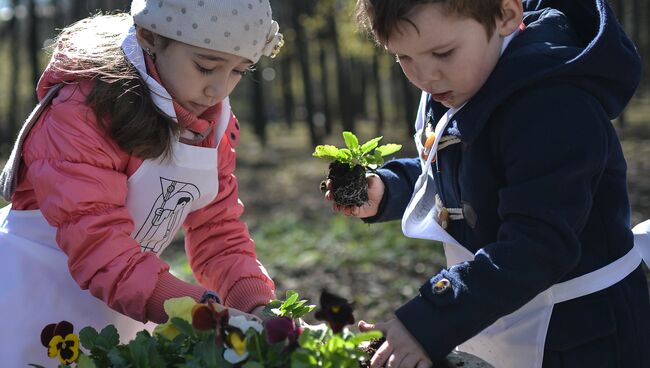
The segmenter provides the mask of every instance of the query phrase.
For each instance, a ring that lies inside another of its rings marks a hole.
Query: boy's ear
[[[141,27],[136,27],[136,37],[139,43],[142,48],[149,48],[155,50],[156,39],[156,35],[152,32],[148,30]]]
[[[520,25],[523,19],[523,6],[521,0],[502,0],[501,9],[501,18],[497,19],[496,24],[497,33],[503,37],[507,36],[514,32]]]

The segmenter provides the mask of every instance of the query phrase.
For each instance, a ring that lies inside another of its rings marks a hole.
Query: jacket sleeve
[[[442,358],[455,347],[478,333],[501,317],[513,312],[567,275],[578,263],[582,250],[579,235],[586,222],[593,205],[593,195],[603,174],[610,143],[606,128],[610,123],[595,99],[576,88],[567,86],[558,88],[537,87],[508,102],[501,112],[493,117],[490,133],[506,183],[498,192],[498,215],[501,222],[494,242],[485,245],[475,253],[475,260],[454,265],[434,276],[420,288],[420,294],[396,311],[397,317],[422,345],[432,359]],[[433,293],[432,285],[444,278],[450,281],[451,287],[440,293]]]
[[[103,301],[114,310],[141,321],[146,320],[146,302],[153,291],[159,274],[170,268],[153,253],[141,251],[139,246],[130,236],[135,227],[125,205],[127,193],[127,176],[124,170],[129,157],[112,140],[106,139],[106,133],[97,125],[93,111],[85,103],[85,93],[80,90],[88,85],[73,84],[63,88],[32,130],[26,141],[23,152],[26,174],[24,178],[32,183],[39,208],[49,224],[57,228],[56,242],[67,256],[70,274],[82,289],[89,289],[90,293]]]
[[[186,250],[191,267],[197,280],[206,287],[216,291],[226,305],[248,312],[258,305],[264,305],[274,298],[274,284],[262,265],[257,259],[254,245],[245,223],[240,220],[244,207],[238,196],[238,185],[234,172],[236,161],[235,148],[239,138],[239,124],[232,114],[228,126],[220,142],[218,152],[218,162],[219,188],[217,196],[211,204],[190,214],[184,224],[186,235]]]
[[[375,216],[362,219],[367,223],[375,223],[401,219],[408,204],[412,196],[415,184],[421,172],[421,166],[418,158],[408,158],[406,159],[398,159],[390,161],[377,170],[378,175],[384,183],[385,187],[384,195],[380,204],[378,212]]]

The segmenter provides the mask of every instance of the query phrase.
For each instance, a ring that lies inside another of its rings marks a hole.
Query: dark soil
[[[359,207],[368,201],[367,182],[365,178],[366,171],[364,167],[357,165],[352,168],[347,164],[343,164],[338,162],[332,162],[329,166],[329,172],[327,177],[331,182],[331,190],[334,202],[342,206],[355,206]]]
[[[386,339],[382,337],[383,338],[371,340],[369,345],[361,349],[366,353],[367,353],[369,357],[372,357],[376,351]],[[455,368],[463,365],[454,364],[446,360],[442,361],[434,362],[431,368]],[[359,367],[364,368],[370,368],[370,361],[363,361],[359,363]]]

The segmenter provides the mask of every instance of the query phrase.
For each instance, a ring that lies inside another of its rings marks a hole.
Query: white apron
[[[70,275],[67,264],[67,257],[56,244],[56,228],[49,225],[39,210],[15,211],[8,206],[0,210],[0,308],[3,318],[3,326],[0,330],[0,353],[5,367],[21,367],[31,363],[53,366],[55,362],[47,356],[47,349],[40,344],[40,331],[48,324],[66,320],[72,322],[76,335],[84,326],[92,326],[99,330],[109,324],[115,325],[123,342],[128,342],[142,329],[152,330],[154,323],[143,324],[110,309],[100,300],[92,296],[88,290],[82,290]],[[132,237],[140,243],[143,251],[152,251],[159,255],[172,240],[189,213],[207,205],[216,197],[218,190],[218,148],[206,148],[192,146],[173,141],[171,158],[165,161],[147,159],[129,179],[126,205],[136,226]],[[162,86],[150,78],[146,81],[159,97],[156,102],[159,108],[170,116],[175,116],[171,99]],[[218,143],[223,135],[230,119],[230,107],[227,99],[222,102],[221,118],[213,132]],[[129,57],[136,66],[144,66],[140,47],[132,47]],[[136,41],[126,38],[125,45]]]
[[[501,318],[474,337],[457,347],[458,350],[476,355],[497,368],[538,368],[542,366],[543,354],[546,335],[554,304],[583,296],[606,288],[620,281],[637,268],[642,260],[650,265],[650,219],[634,228],[635,246],[628,254],[602,268],[585,275],[554,285],[540,294],[516,311]],[[423,170],[415,185],[414,193],[402,219],[402,231],[408,237],[442,241],[448,266],[475,259],[473,254],[460,244],[438,224],[439,210],[436,206],[434,181],[431,164],[443,132],[454,111],[451,111],[440,119],[435,128],[435,140],[427,161],[421,160]],[[419,138],[423,130],[426,100],[423,95],[416,124],[416,144],[419,153],[423,148]]]

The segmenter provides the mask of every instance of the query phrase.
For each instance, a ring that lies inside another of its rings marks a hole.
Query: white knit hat
[[[256,63],[262,55],[274,57],[282,46],[284,42],[280,33],[278,23],[272,20],[271,11],[269,0],[133,0],[131,6],[131,13],[137,25],[168,38],[199,47],[232,54],[246,58]]]

